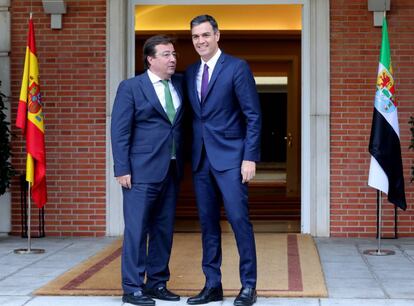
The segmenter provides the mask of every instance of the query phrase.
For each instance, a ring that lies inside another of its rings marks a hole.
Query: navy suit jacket
[[[212,167],[218,171],[222,171],[240,167],[242,160],[260,161],[260,141],[261,119],[260,103],[254,79],[248,64],[244,60],[222,53],[217,62],[210,80],[205,100],[201,103],[197,92],[196,77],[201,65],[200,61],[188,67],[186,74],[187,93],[193,110],[193,120],[192,169],[196,171],[201,159],[203,144]]]
[[[183,167],[182,125],[183,111],[183,91],[182,86],[183,80],[182,76],[173,75],[171,79],[173,85],[181,99],[181,104],[177,111],[173,123],[171,123],[158,98],[146,71],[145,73],[121,82],[118,88],[112,112],[111,127],[111,137],[114,162],[114,172],[116,177],[124,175],[131,174],[132,183],[157,183],[162,181],[168,173],[171,157],[173,138],[175,142],[178,177],[182,177]]]

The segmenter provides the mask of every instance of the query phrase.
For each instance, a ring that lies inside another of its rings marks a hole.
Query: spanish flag
[[[47,201],[45,152],[44,129],[44,119],[42,109],[41,97],[39,83],[39,74],[38,61],[36,51],[34,29],[34,24],[30,16],[28,39],[26,49],[24,69],[16,122],[16,126],[22,130],[26,137],[27,162],[26,167],[26,181],[30,183],[31,187],[31,195],[33,200],[39,208],[43,207]]]

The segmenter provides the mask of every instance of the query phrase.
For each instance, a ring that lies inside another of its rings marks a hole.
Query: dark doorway
[[[262,123],[261,146],[261,163],[286,163],[285,137],[286,133],[287,103],[287,93],[259,92],[262,114]]]
[[[286,175],[287,171],[286,166],[287,155],[286,144],[288,103],[298,104],[299,111],[295,114],[300,120],[300,63],[301,37],[300,32],[286,32],[264,31],[258,32],[242,31],[221,31],[220,49],[225,52],[245,59],[249,64],[255,76],[292,76],[296,83],[296,87],[287,86],[285,91],[279,92],[262,90],[258,87],[263,115],[262,138],[261,152],[262,160],[257,166],[257,178],[262,174],[270,173],[273,178],[275,174],[282,179],[275,180],[264,178],[250,183],[249,190],[249,201],[250,215],[255,227],[255,231],[260,231],[258,224],[263,224],[263,231],[300,232],[300,196],[290,196],[287,192]],[[191,174],[191,152],[190,143],[187,143],[186,153],[185,175],[181,188],[176,214],[177,223],[179,230],[196,230],[198,226],[198,217],[193,190]],[[177,41],[176,49],[179,54],[177,69],[178,74],[184,72],[187,66],[198,59],[187,31],[181,32],[166,32],[165,33],[176,37]],[[142,55],[142,44],[149,36],[160,33],[141,33],[136,33],[135,50],[136,75],[143,72]],[[300,183],[300,163],[299,168],[295,176]],[[292,58],[296,61],[297,65],[292,65]],[[300,133],[300,126],[296,126],[298,133]],[[191,135],[191,127],[186,132]],[[224,210],[222,215],[225,220]],[[183,223],[185,227],[180,227]]]

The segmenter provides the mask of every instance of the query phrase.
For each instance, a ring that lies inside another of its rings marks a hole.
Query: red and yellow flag
[[[27,163],[26,166],[26,179],[31,185],[31,194],[33,200],[40,209],[47,201],[45,152],[44,129],[44,119],[42,109],[41,97],[39,83],[39,74],[38,61],[36,53],[34,29],[32,18],[29,19],[29,31],[25,57],[25,62],[20,95],[16,122],[16,126],[22,129],[26,136]]]

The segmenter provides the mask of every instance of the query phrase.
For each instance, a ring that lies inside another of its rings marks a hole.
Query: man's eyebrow
[[[194,34],[191,36],[195,37],[202,36],[210,35],[213,33],[209,32],[205,32],[203,33],[198,34]]]

